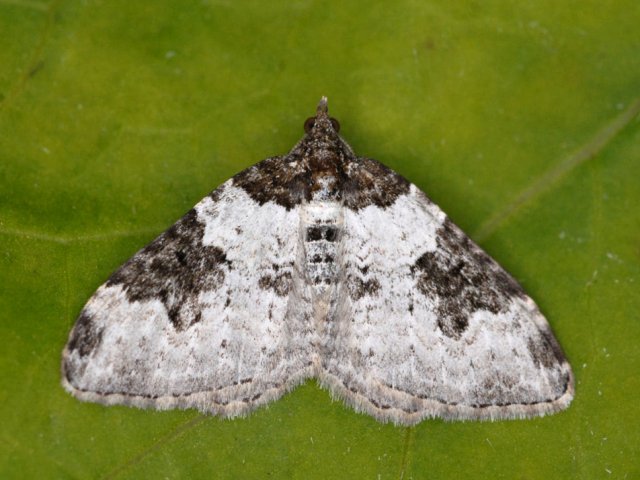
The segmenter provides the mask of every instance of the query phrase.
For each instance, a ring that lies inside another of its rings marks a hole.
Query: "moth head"
[[[340,129],[340,123],[334,118],[328,116],[327,97],[322,97],[318,105],[316,115],[312,117],[307,118],[304,124],[304,129],[307,134],[310,134],[315,131],[319,133],[328,130],[338,133]]]

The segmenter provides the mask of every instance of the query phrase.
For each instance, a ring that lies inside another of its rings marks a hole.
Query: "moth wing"
[[[410,425],[428,417],[452,419],[492,419],[539,416],[566,408],[573,397],[573,378],[571,370],[547,322],[533,301],[525,295],[519,284],[448,219],[444,213],[412,184],[406,193],[384,208],[373,204],[358,210],[344,209],[343,267],[335,313],[337,327],[325,341],[336,346],[325,358],[323,381],[337,395],[359,410],[366,412],[381,420]]]
[[[159,408],[196,408],[204,412],[230,416],[241,414],[278,397],[308,376],[306,341],[296,323],[308,306],[304,298],[297,298],[296,273],[293,267],[298,251],[298,208],[284,208],[274,203],[260,204],[249,197],[243,189],[234,187],[232,179],[205,198],[173,226],[136,254],[102,285],[84,307],[71,333],[63,354],[63,386],[81,400]]]

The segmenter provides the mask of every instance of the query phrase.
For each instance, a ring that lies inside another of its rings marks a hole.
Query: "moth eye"
[[[315,125],[315,117],[310,117],[308,118],[307,118],[304,124],[304,131],[309,134]],[[330,120],[332,126],[336,133],[340,131],[340,123],[335,118],[331,117]]]
[[[315,124],[315,117],[309,117],[311,118],[307,118],[304,124],[304,131],[309,134]]]

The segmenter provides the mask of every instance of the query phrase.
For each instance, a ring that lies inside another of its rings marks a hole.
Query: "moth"
[[[62,382],[65,389],[81,400],[162,409],[189,408],[224,417],[243,415],[278,398],[307,379],[314,378],[333,395],[360,412],[401,425],[411,425],[433,416],[451,420],[527,418],[556,412],[569,406],[574,394],[573,372],[542,313],[520,285],[456,226],[418,187],[376,160],[358,157],[339,134],[339,123],[329,116],[325,97],[305,124],[305,136],[287,155],[271,157],[237,174],[203,199],[181,219],[123,265],[94,293],[79,315],[62,355]]]

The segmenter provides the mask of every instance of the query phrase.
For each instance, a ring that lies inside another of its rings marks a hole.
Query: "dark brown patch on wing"
[[[304,200],[311,200],[311,172],[307,165],[296,162],[296,157],[286,156],[269,158],[241,172],[233,177],[233,185],[243,189],[255,201],[262,205],[268,202],[273,202],[289,210],[299,204]]]
[[[272,275],[263,275],[259,280],[259,286],[264,290],[270,289],[274,291],[278,296],[283,297],[288,294],[291,286],[292,277],[290,271],[282,271]]]
[[[550,330],[546,329],[540,332],[540,336],[537,338],[530,337],[527,342],[527,346],[530,354],[534,362],[543,367],[548,368],[556,364],[565,360],[564,354],[558,343]]]
[[[514,297],[523,297],[524,293],[521,286],[447,218],[437,233],[438,250],[424,253],[413,265],[412,270],[417,282],[417,287],[422,293],[435,301],[439,327],[444,334],[452,338],[459,338],[468,326],[469,319],[475,311],[483,309],[496,313],[506,310]]]
[[[77,351],[80,357],[87,357],[94,349],[98,347],[102,339],[103,329],[97,327],[91,316],[84,309],[77,319],[67,346],[69,352]]]
[[[201,310],[197,299],[201,291],[218,289],[225,277],[225,271],[232,267],[221,248],[203,245],[204,225],[198,220],[196,211],[193,209],[168,230],[133,257],[110,277],[106,286],[121,285],[129,301],[141,301],[153,299],[160,299],[167,310],[170,321],[177,330],[185,329],[201,320]]]
[[[565,362],[566,358],[562,349],[549,327],[547,327],[541,331],[541,334],[549,345],[558,361]]]
[[[529,337],[527,341],[527,347],[533,361],[539,366],[548,368],[557,363],[557,360],[551,348],[546,339],[539,337],[537,338]]]
[[[347,286],[349,294],[352,300],[356,301],[366,296],[373,296],[377,295],[381,287],[377,279],[374,278],[365,280],[357,276],[348,276]]]
[[[398,197],[409,192],[410,184],[406,179],[381,163],[375,160],[367,158],[357,158],[344,166],[344,178],[342,184],[342,194],[344,205],[352,210],[356,211],[372,204],[382,208],[386,208],[394,203]]]
[[[210,192],[209,196],[214,203],[216,203],[221,199],[222,195],[222,193],[225,191],[226,185],[225,183],[217,188]]]

